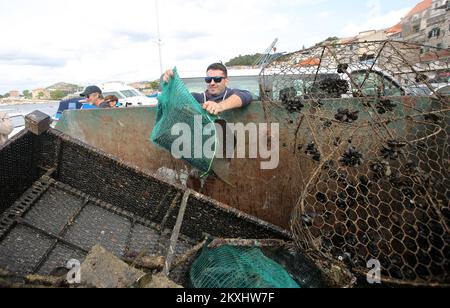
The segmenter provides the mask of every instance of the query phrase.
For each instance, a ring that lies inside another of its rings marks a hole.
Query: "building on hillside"
[[[430,16],[430,14],[433,0],[424,0],[415,6],[406,16],[402,18],[401,22],[402,30],[402,40],[412,43],[423,44],[426,42],[426,38],[427,36],[426,32],[427,26],[427,21]]]
[[[376,56],[377,50],[373,48],[375,45],[369,43],[382,41],[389,39],[386,30],[370,30],[368,31],[360,32],[357,36],[341,39],[336,42],[339,44],[346,44],[346,49],[352,57],[358,57],[358,60],[364,62],[369,61],[373,61]],[[355,59],[349,59],[350,63],[355,61]],[[369,44],[360,44],[362,43],[367,43]]]
[[[20,98],[20,96],[21,96],[19,91],[17,91],[13,90],[15,91],[10,91],[9,93],[9,97],[15,99]]]
[[[148,82],[133,82],[135,83],[131,83],[127,85],[129,86],[136,89],[141,90],[147,89],[149,87],[150,83]]]
[[[81,86],[65,83],[61,82],[46,88],[50,93],[57,91],[60,91],[66,95],[70,95],[84,90],[84,87],[79,87]]]
[[[426,28],[425,32],[427,41],[426,45],[445,49],[450,47],[450,1],[440,0],[433,0],[432,5],[430,9],[430,15],[426,22]]]
[[[336,43],[343,44],[349,44],[354,43],[369,42],[380,41],[388,39],[388,35],[385,30],[371,30],[367,31],[364,31],[353,37],[346,38],[340,39]]]
[[[51,98],[50,93],[51,92],[44,88],[40,88],[32,90],[32,99],[49,99]]]
[[[389,40],[400,41],[403,39],[403,31],[401,23],[398,23],[398,24],[386,30],[386,34]]]
[[[401,39],[408,42],[445,49],[450,47],[450,0],[424,0],[418,4],[402,19],[400,24],[402,28],[401,35]],[[427,52],[428,48],[424,46],[423,53]]]

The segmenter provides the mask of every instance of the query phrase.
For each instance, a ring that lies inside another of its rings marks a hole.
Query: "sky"
[[[420,0],[229,0],[225,1],[175,0],[38,0],[0,0],[0,95],[15,89],[21,91],[50,86],[58,81],[86,85],[114,81],[132,82],[157,79],[160,75],[157,14],[159,18],[163,69],[178,67],[181,72],[202,72],[211,63],[221,61],[226,62],[235,56],[264,52],[275,38],[279,39],[277,46],[278,51],[291,52],[313,45],[331,36],[346,37],[357,35],[361,31],[387,28],[396,24]]]

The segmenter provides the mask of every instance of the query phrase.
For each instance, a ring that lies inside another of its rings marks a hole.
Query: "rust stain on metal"
[[[195,177],[195,173],[190,165],[180,160],[173,159],[170,153],[151,143],[150,136],[155,122],[156,110],[151,108],[134,108],[132,109],[104,110],[95,110],[88,112],[66,112],[57,128],[67,134],[133,165],[148,173],[157,175],[174,184],[181,184],[220,202],[283,228],[288,228],[291,212],[302,190],[302,185],[306,180],[300,173],[293,174],[292,170],[298,170],[298,157],[292,154],[291,149],[280,146],[280,164],[276,170],[260,170],[261,159],[233,159],[230,166],[231,187],[214,176],[210,176],[201,189],[199,179]],[[266,115],[260,103],[255,103],[245,110],[232,112],[225,119],[231,123],[265,123]],[[302,134],[297,124],[287,123],[280,123],[280,145],[287,144],[293,144],[297,132],[297,138],[302,142]],[[279,118],[289,118],[288,114],[283,109],[279,109]],[[302,173],[306,176],[311,172],[304,169]]]

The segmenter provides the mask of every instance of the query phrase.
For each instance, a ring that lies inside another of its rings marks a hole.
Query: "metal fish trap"
[[[384,41],[322,46],[289,54],[279,58],[264,70],[261,77],[267,90],[265,100],[270,104],[284,107],[297,119],[298,131],[308,133],[304,138],[310,142],[299,146],[300,152],[299,160],[314,165],[293,213],[291,224],[297,246],[304,251],[310,251],[313,259],[344,263],[354,273],[364,277],[369,271],[367,263],[374,260],[381,264],[382,282],[413,286],[448,286],[450,282],[450,214],[449,141],[450,127],[448,87],[450,51],[400,42]]]

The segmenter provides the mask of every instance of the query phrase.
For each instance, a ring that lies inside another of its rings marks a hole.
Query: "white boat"
[[[101,85],[100,87],[103,92],[103,96],[106,97],[110,95],[116,96],[119,100],[123,107],[131,107],[148,106],[152,107],[157,106],[158,103],[157,98],[151,98],[146,96],[138,90],[134,88],[129,86],[122,82],[109,82]]]
[[[11,138],[13,137],[25,128],[25,115],[24,115],[20,113],[9,113],[9,116],[13,124],[14,129],[13,130],[9,135],[8,137]]]

